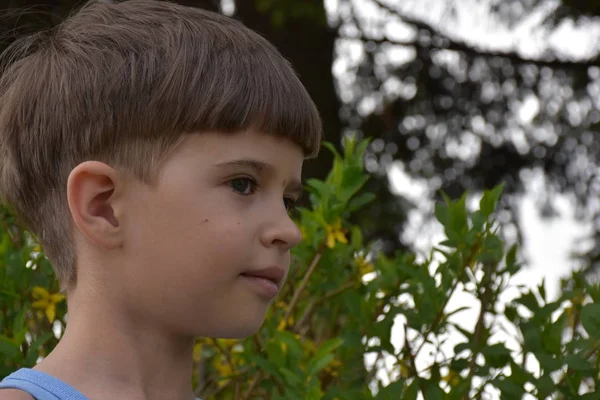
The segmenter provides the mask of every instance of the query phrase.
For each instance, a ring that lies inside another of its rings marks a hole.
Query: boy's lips
[[[282,268],[274,266],[275,267],[270,267],[262,269],[256,270],[251,270],[241,273],[240,275],[248,277],[260,278],[268,280],[274,283],[279,287],[280,287],[283,280],[285,276],[285,270]]]
[[[278,267],[270,267],[258,270],[250,270],[240,274],[243,280],[251,284],[254,289],[258,291],[261,296],[270,300],[277,296],[283,283],[283,279],[285,278],[285,269]]]

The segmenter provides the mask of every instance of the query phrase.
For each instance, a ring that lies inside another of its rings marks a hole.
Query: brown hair
[[[215,13],[155,0],[131,0],[123,2],[92,1],[54,28],[18,40],[4,53],[0,82],[0,192],[5,202],[13,206],[21,220],[39,238],[64,290],[76,282],[75,251],[71,234],[72,224],[66,198],[66,182],[71,169],[85,160],[96,159],[123,169],[147,184],[153,184],[164,161],[186,134],[205,131],[234,132],[252,128],[265,133],[287,137],[302,147],[307,157],[317,155],[322,135],[322,124],[314,104],[289,64],[267,40],[235,20]]]

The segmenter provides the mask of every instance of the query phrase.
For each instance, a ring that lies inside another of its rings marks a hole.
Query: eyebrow
[[[216,164],[213,166],[220,168],[232,168],[237,167],[248,168],[253,170],[258,173],[267,172],[273,172],[277,169],[273,165],[254,159],[239,159],[237,160],[229,161]],[[288,190],[295,194],[301,194],[303,190],[303,186],[300,180],[296,179],[293,179],[288,182]]]

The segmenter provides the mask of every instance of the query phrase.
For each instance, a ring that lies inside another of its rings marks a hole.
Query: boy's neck
[[[77,294],[70,296],[68,322],[64,335],[56,347],[35,369],[52,375],[77,389],[90,399],[121,398],[136,400],[172,399],[191,400],[195,399],[191,386],[192,366],[193,338],[176,337],[166,332],[162,332],[156,327],[134,322],[123,313],[126,308],[114,301],[110,301],[96,290],[85,293],[78,289]]]

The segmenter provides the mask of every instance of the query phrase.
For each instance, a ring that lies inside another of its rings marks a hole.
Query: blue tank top
[[[31,395],[37,400],[88,400],[85,396],[72,387],[60,380],[43,372],[27,368],[21,368],[4,379],[0,383],[0,389],[19,389]]]
[[[3,379],[0,383],[0,389],[19,389],[31,395],[37,400],[89,400],[85,396],[69,385],[54,377],[43,372],[27,368],[22,368]]]

